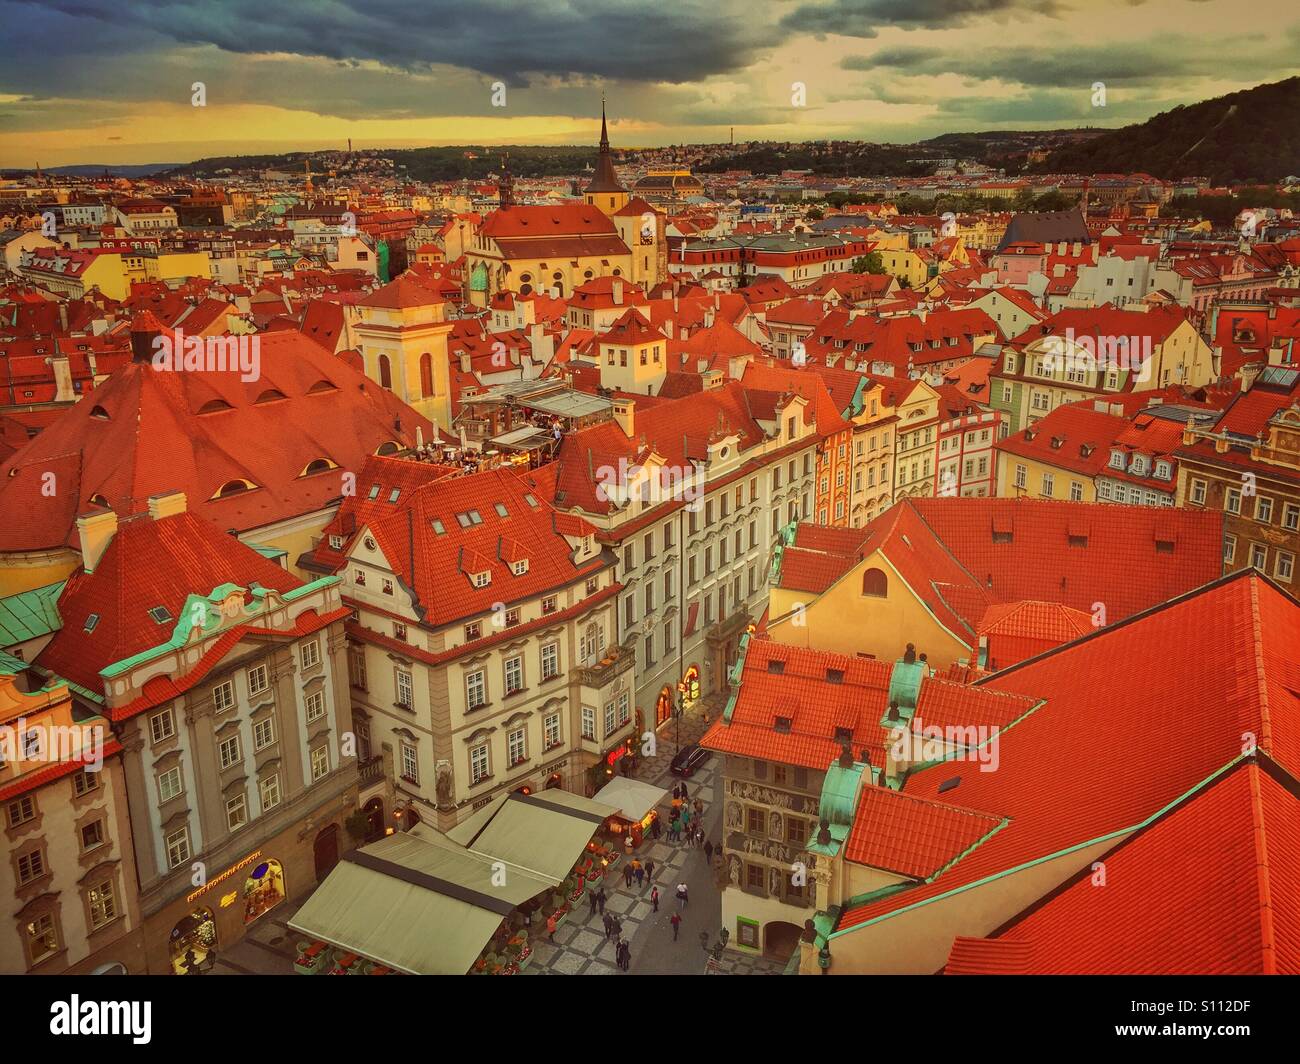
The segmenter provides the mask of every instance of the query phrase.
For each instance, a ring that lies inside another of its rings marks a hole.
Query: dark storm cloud
[[[781,36],[738,0],[677,0],[667,5],[637,0],[401,0],[177,0],[41,0],[33,5],[119,29],[128,28],[183,44],[209,44],[231,53],[278,52],[340,60],[372,60],[401,70],[422,71],[437,63],[465,67],[519,86],[532,74],[581,75],[637,80],[683,82],[742,69],[754,61],[763,47],[777,42]]]
[[[1073,87],[1099,82],[1143,86],[1198,77],[1264,80],[1275,74],[1283,77],[1293,65],[1289,47],[1261,36],[1241,36],[1210,41],[1172,36],[1164,37],[1158,50],[1147,41],[1122,41],[1098,46],[1069,42],[1029,50],[988,48],[962,53],[925,47],[895,47],[872,54],[845,57],[840,64],[845,70],[866,71],[883,68],[894,74],[933,76],[948,73],[981,80],[999,80],[1042,88]]]
[[[1066,8],[1055,0],[830,0],[826,2],[803,3],[781,20],[781,25],[788,30],[819,34],[833,34],[863,38],[875,38],[879,27],[892,26],[908,29],[939,29],[960,26],[985,18],[1030,13],[1054,15]]]

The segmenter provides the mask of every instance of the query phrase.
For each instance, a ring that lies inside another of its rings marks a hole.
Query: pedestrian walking
[[[633,876],[633,871],[630,863],[624,865],[624,871],[625,885],[630,888]]]
[[[674,913],[670,920],[673,932],[673,940],[678,941],[679,929],[682,919],[679,913]]]
[[[651,892],[652,912],[659,912],[659,892],[657,887],[653,887]]]
[[[554,935],[557,928],[557,923],[554,913],[547,918],[546,926],[549,940],[553,942],[554,940]]]
[[[705,833],[702,825],[698,825],[696,830],[697,832],[697,845],[701,848],[703,848],[705,841]]]
[[[645,871],[647,882],[652,879],[655,866],[653,859],[647,859],[645,866]]]
[[[597,910],[597,897],[595,891],[588,890],[588,897],[590,908],[590,916],[595,917]]]
[[[633,839],[630,831],[626,833],[624,846],[626,855],[630,857],[633,851]]]
[[[613,925],[613,917],[608,913],[603,913],[603,920],[605,931],[605,937],[608,941],[612,933]]]
[[[697,817],[702,817],[704,806],[702,799],[696,798],[694,802],[694,810]]]
[[[616,940],[620,938],[622,933],[622,924],[620,918],[614,915],[612,922],[613,934]]]
[[[638,866],[635,870],[635,874],[638,890],[643,887],[644,875],[645,875],[644,868]]]
[[[686,783],[683,781],[680,788],[680,796],[685,803],[689,798],[688,789]]]
[[[630,965],[630,947],[626,940],[621,940],[619,946],[617,961],[620,968],[625,972],[629,971]]]
[[[605,912],[605,907],[607,896],[602,886],[596,893],[596,897],[599,911],[603,915]]]
[[[683,881],[676,886],[676,896],[682,909],[686,907],[689,899],[688,894],[688,887]]]
[[[713,851],[713,842],[710,840],[705,843],[706,862],[707,861],[711,863]]]

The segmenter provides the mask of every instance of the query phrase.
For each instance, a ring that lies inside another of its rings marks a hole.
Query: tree
[[[886,272],[880,252],[872,251],[866,255],[857,257],[851,262],[851,272],[879,275]]]

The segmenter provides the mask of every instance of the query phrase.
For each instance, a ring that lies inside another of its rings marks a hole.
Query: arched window
[[[379,374],[381,387],[392,390],[392,378],[390,361],[387,355],[380,354],[378,361]]]
[[[427,352],[421,355],[420,364],[421,388],[421,396],[426,398],[434,394],[432,356]]]
[[[870,568],[863,573],[862,592],[864,596],[885,598],[888,594],[888,580],[886,575],[880,568]]]

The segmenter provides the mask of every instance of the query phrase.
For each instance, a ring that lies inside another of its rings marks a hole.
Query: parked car
[[[691,744],[678,752],[671,762],[670,771],[675,774],[684,777],[689,777],[712,756],[712,752],[695,744]]]

